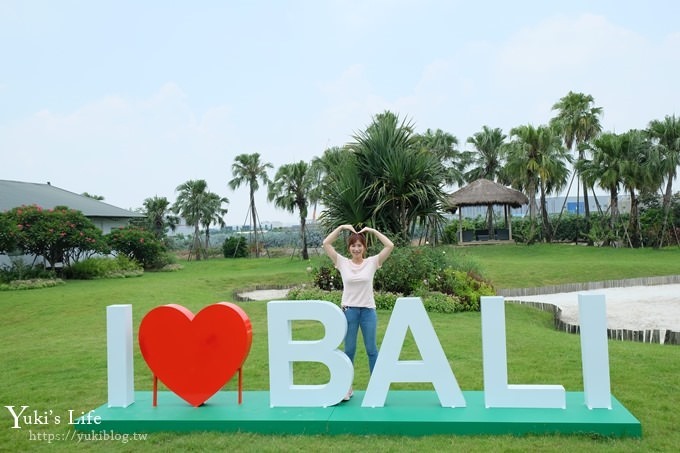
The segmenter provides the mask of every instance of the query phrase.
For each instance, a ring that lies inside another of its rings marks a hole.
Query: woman
[[[343,290],[341,306],[347,319],[347,331],[344,342],[345,352],[353,364],[356,349],[357,335],[360,327],[369,363],[369,370],[372,374],[378,354],[376,337],[377,331],[377,319],[373,289],[373,279],[376,271],[390,255],[395,245],[386,236],[374,229],[366,227],[357,232],[352,225],[341,225],[328,235],[323,242],[324,249],[340,273],[343,281]],[[348,241],[348,248],[351,260],[337,253],[332,245],[344,229],[351,232]],[[383,249],[376,255],[366,257],[367,248],[364,233],[370,233],[375,235],[383,245]],[[348,401],[354,393],[351,387],[343,400]]]

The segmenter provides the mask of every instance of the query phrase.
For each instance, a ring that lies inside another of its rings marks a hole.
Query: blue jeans
[[[376,339],[377,333],[377,319],[376,310],[372,308],[354,307],[346,307],[344,311],[347,322],[347,331],[344,342],[344,349],[345,353],[353,364],[356,349],[358,331],[360,327],[368,358],[369,370],[371,374],[373,370],[378,356],[378,351]]]

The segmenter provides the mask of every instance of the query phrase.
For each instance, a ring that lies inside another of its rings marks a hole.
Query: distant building
[[[105,234],[109,233],[112,229],[128,225],[129,221],[134,218],[143,218],[143,214],[120,208],[98,200],[81,195],[53,186],[49,182],[45,184],[14,181],[8,180],[0,180],[0,212],[5,212],[17,207],[36,205],[44,209],[52,209],[58,206],[64,206],[81,212],[95,224]],[[9,258],[5,255],[0,254],[0,265],[9,264]]]
[[[583,197],[570,196],[566,197],[546,197],[546,205],[548,214],[559,214],[560,212],[584,215],[585,210]],[[597,200],[591,196],[589,198],[589,206],[591,214],[597,211],[598,202],[602,211],[607,212],[609,207],[609,195],[597,195]],[[462,207],[462,217],[473,219],[477,217],[485,217],[487,212],[487,206],[474,206],[470,207]],[[618,198],[619,213],[628,213],[630,210],[630,196],[621,194]],[[529,206],[527,205],[520,208],[515,208],[510,210],[512,217],[524,217],[529,215]],[[494,206],[494,212],[496,216],[503,216],[503,206]],[[540,201],[537,197],[537,205],[540,210]]]

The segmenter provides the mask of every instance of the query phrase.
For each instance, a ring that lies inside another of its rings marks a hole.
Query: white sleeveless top
[[[339,271],[343,280],[342,306],[355,307],[375,308],[375,304],[373,288],[373,282],[374,274],[379,267],[379,262],[378,255],[374,255],[367,258],[359,265],[353,263],[350,259],[338,254],[335,266]]]

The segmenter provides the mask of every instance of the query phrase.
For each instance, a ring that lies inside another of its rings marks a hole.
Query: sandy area
[[[570,324],[578,324],[578,294],[605,294],[608,322],[608,328],[615,329],[643,330],[650,329],[669,329],[675,331],[680,331],[680,283],[670,285],[638,286],[630,287],[600,289],[576,292],[514,297],[507,299],[520,299],[524,301],[541,302],[559,306],[562,310],[561,319]],[[254,300],[268,300],[285,299],[288,289],[280,290],[260,290],[242,293],[239,295]]]
[[[643,330],[650,329],[669,329],[675,331],[680,330],[680,284],[665,285],[641,286],[589,290],[576,292],[517,297],[507,298],[528,301],[548,303],[559,306],[562,310],[561,320],[570,324],[578,324],[578,294],[605,294],[608,328],[615,329]]]

